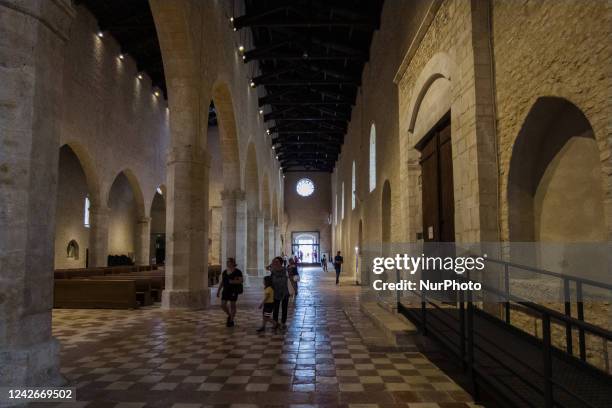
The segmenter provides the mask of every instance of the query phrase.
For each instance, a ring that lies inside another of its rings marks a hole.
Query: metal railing
[[[612,341],[612,331],[585,321],[584,306],[584,287],[588,286],[604,290],[612,296],[612,285],[489,258],[488,262],[503,266],[503,284],[498,288],[482,283],[482,292],[493,295],[502,301],[502,313],[496,315],[485,310],[474,300],[472,291],[456,291],[456,302],[441,302],[424,291],[411,291],[420,299],[420,308],[409,308],[398,301],[398,310],[416,323],[424,335],[434,337],[451,350],[459,358],[464,369],[468,373],[476,398],[479,392],[479,386],[485,385],[505,395],[512,395],[516,405],[551,408],[556,407],[612,407],[612,376],[587,363],[586,336],[596,336],[605,342]],[[510,270],[520,270],[560,279],[563,287],[563,313],[512,294]],[[542,320],[542,339],[512,326],[511,310],[516,309]],[[565,328],[566,341],[564,350],[555,346],[552,340],[552,326],[555,322]],[[491,331],[498,331],[509,341],[517,344],[501,344],[489,338]],[[512,381],[504,381],[504,375],[491,375],[492,367],[514,377]],[[573,350],[573,330],[578,332],[578,357]],[[516,392],[512,384],[516,385],[517,380],[524,388],[524,392]],[[469,271],[466,277],[456,276],[460,280],[470,281]],[[577,316],[572,316],[572,304],[576,305]],[[575,297],[571,296],[571,287],[575,288]],[[483,327],[475,327],[475,320]],[[520,343],[524,348],[516,347]]]

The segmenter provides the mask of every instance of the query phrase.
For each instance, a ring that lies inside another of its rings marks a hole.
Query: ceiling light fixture
[[[160,92],[156,90],[154,93],[155,96],[158,97],[160,96]]]
[[[263,109],[259,109],[259,114],[262,115],[263,115],[264,111]]]
[[[120,60],[124,60],[125,56],[122,52],[120,55],[119,53],[119,58]]]
[[[143,77],[142,73],[138,73],[137,76],[138,79],[141,80],[143,79]]]
[[[270,130],[268,129],[266,129],[266,133],[269,135],[270,134]]]
[[[100,30],[97,32],[97,36],[100,38],[103,38],[104,37],[104,33]]]
[[[242,54],[245,50],[245,47],[242,45],[241,44],[238,48],[238,49]]]
[[[255,82],[251,80],[250,85],[250,87],[255,88],[256,86]]]

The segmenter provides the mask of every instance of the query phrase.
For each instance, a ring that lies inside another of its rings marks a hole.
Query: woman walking
[[[278,317],[282,307],[281,325],[280,325],[281,329],[285,329],[286,325],[289,296],[287,273],[285,269],[282,265],[282,258],[276,256],[273,260],[270,266],[272,281],[272,285],[274,292],[274,302],[273,319],[275,323],[275,328],[279,327]]]
[[[235,325],[234,320],[236,313],[236,304],[238,297],[243,291],[243,276],[242,271],[238,269],[234,258],[228,258],[226,264],[226,270],[223,271],[217,293],[217,297],[221,296],[221,308],[227,315],[226,327],[232,327]],[[228,306],[228,301],[230,305]]]

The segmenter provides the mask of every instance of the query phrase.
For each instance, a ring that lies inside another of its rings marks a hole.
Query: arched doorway
[[[301,263],[315,263],[320,262],[320,235],[318,231],[299,231],[297,232],[292,232],[292,254],[296,255]]]

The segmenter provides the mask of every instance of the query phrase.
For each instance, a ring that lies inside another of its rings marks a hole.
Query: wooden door
[[[416,147],[421,150],[422,194],[423,236],[425,242],[454,242],[454,204],[452,158],[451,135],[450,121],[446,120],[431,132],[427,138]]]

